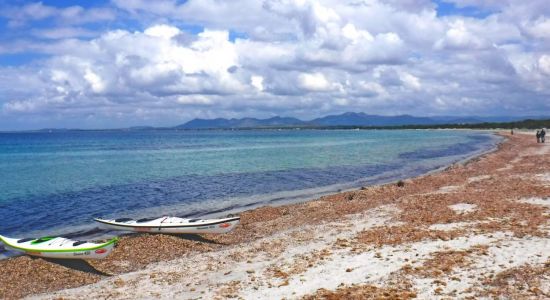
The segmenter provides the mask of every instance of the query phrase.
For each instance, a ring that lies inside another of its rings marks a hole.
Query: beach
[[[371,186],[327,196],[308,202],[274,207],[266,206],[240,213],[241,222],[233,232],[223,235],[187,235],[181,236],[144,234],[123,236],[114,252],[106,260],[70,265],[23,256],[0,261],[0,298],[70,299],[89,298],[132,299],[136,298],[193,299],[317,299],[416,298],[423,299],[446,298],[550,298],[550,148],[550,144],[536,144],[534,135],[498,133],[506,138],[495,151],[462,163],[454,164],[444,170],[390,184]]]

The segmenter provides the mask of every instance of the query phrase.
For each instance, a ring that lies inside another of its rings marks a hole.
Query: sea
[[[458,130],[205,130],[198,131],[178,130],[113,130],[109,131],[66,131],[14,132],[0,133],[0,234],[15,237],[50,235],[62,235],[70,237],[92,237],[105,234],[93,221],[93,217],[113,218],[126,217],[137,218],[169,215],[187,217],[210,217],[223,216],[259,206],[300,202],[327,194],[411,177],[433,171],[492,149],[500,139],[489,132]]]

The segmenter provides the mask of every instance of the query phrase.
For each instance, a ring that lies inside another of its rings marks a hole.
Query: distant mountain
[[[151,126],[135,126],[127,128],[127,130],[138,131],[152,130],[156,129],[155,127]]]
[[[434,120],[427,117],[416,117],[408,115],[387,116],[373,115],[369,115],[362,113],[349,112],[339,115],[331,115],[315,119],[309,122],[311,124],[325,126],[385,126],[416,125],[423,125],[434,124]]]
[[[490,123],[495,122],[512,122],[521,121],[529,119],[536,120],[547,119],[549,116],[524,116],[520,117],[508,116],[494,116],[490,117],[472,116],[467,117],[445,116],[435,116],[430,118],[436,121],[440,124],[442,123],[449,124],[472,124],[488,122]]]
[[[332,115],[315,119],[309,122],[312,124],[327,126],[392,126],[415,125],[427,125],[450,124],[474,124],[486,122],[513,122],[528,119],[532,119],[534,120],[548,118],[543,116],[533,117],[513,117],[509,116],[491,117],[467,116],[469,117],[445,116],[421,117],[417,117],[409,115],[384,116],[376,115],[370,115],[363,113],[348,112],[340,115]]]
[[[45,128],[37,130],[34,131],[42,132],[64,132],[78,130],[78,129],[60,128]],[[35,130],[31,130],[33,131]]]
[[[351,112],[347,112],[339,115],[331,115],[307,121],[303,121],[295,118],[285,117],[274,117],[267,119],[246,118],[238,119],[226,119],[222,118],[212,119],[195,119],[181,125],[174,127],[181,129],[224,129],[286,127],[300,126],[301,127],[314,127],[319,126],[323,127],[338,126],[371,126],[375,127],[388,126],[423,125],[454,124],[476,124],[486,122],[513,122],[528,119],[543,119],[546,117],[511,117],[507,116],[499,117],[480,117],[476,116],[468,117],[444,116],[426,117],[419,117],[408,115],[385,116]]]
[[[176,126],[176,128],[183,129],[211,129],[250,128],[273,127],[285,127],[290,126],[305,125],[305,122],[295,118],[277,116],[266,119],[246,118],[238,119],[226,119],[222,118],[212,119],[194,119],[182,125]]]

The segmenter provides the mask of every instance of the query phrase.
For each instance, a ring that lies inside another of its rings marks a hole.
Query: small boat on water
[[[110,229],[125,231],[160,233],[170,233],[177,234],[190,233],[194,234],[209,233],[218,233],[218,234],[230,232],[240,222],[240,217],[234,217],[215,219],[188,219],[176,217],[168,217],[155,218],[148,218],[135,220],[128,218],[124,218],[109,220],[95,218],[94,221],[101,223],[103,227]]]
[[[97,243],[85,241],[78,241],[60,237],[25,238],[22,239],[10,238],[0,235],[0,241],[4,244],[6,249],[21,252],[33,256],[64,259],[103,259],[112,252],[113,248],[118,240],[118,238],[114,238],[104,243]]]

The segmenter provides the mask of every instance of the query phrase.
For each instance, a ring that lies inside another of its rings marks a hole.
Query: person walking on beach
[[[537,143],[540,143],[541,135],[540,131],[538,130],[537,129],[536,134]]]
[[[545,135],[546,133],[545,128],[543,128],[540,133],[540,138],[541,136],[540,140],[541,138],[541,143],[545,143]]]

